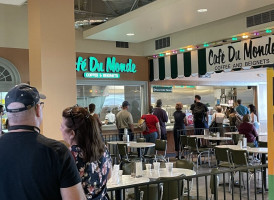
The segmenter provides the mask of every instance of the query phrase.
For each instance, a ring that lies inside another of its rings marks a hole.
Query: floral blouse
[[[106,196],[107,190],[106,186],[108,174],[110,170],[112,164],[111,163],[111,158],[108,150],[105,146],[105,151],[103,155],[99,160],[92,162],[84,162],[82,155],[81,149],[76,145],[72,145],[74,146],[71,146],[71,151],[75,159],[78,170],[79,171],[82,183],[82,186],[86,195],[87,200],[93,199],[91,200],[105,200],[109,199]]]

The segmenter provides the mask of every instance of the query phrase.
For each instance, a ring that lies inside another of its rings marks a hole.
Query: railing
[[[269,166],[265,165],[260,165],[247,167],[243,167],[229,170],[225,170],[209,173],[204,173],[191,176],[175,177],[169,179],[150,181],[146,183],[136,184],[132,183],[132,185],[108,189],[108,192],[111,200],[113,200],[115,191],[122,195],[118,196],[116,194],[116,200],[122,200],[129,199],[127,193],[130,191],[134,192],[133,195],[135,200],[145,199],[150,200],[162,200],[177,199],[179,200],[184,199],[191,200],[189,199],[206,200],[212,199],[216,200],[237,199],[243,199],[247,200],[251,199],[260,200],[268,199],[268,194],[264,192],[268,191],[267,187],[264,183],[266,177],[263,176],[263,172]],[[155,193],[150,192],[152,187],[157,189],[158,193],[155,199]],[[250,179],[250,172],[255,172],[252,179]],[[225,182],[230,182],[231,190]],[[175,182],[177,187],[169,187],[170,185],[174,186]],[[242,175],[246,173],[246,175],[242,180]],[[238,188],[235,187],[236,180]],[[219,183],[224,183],[220,187]],[[245,179],[246,183],[242,181]],[[258,172],[261,175],[257,175]]]

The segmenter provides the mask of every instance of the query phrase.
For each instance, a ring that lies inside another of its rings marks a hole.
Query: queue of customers
[[[43,110],[44,104],[41,100],[46,98],[45,95],[40,94],[36,88],[26,84],[19,84],[10,90],[7,94],[5,100],[5,105],[9,122],[9,126],[8,133],[3,135],[0,139],[0,155],[1,159],[0,166],[0,199],[71,199],[75,200],[82,199],[108,199],[106,184],[111,175],[111,171],[112,161],[108,150],[101,136],[101,122],[94,112],[95,108],[94,104],[89,106],[89,110],[79,106],[69,107],[63,110],[62,115],[61,131],[64,141],[70,145],[70,151],[63,143],[47,138],[40,134],[40,128],[43,118]],[[156,103],[156,108],[150,106],[147,114],[140,117],[145,120],[148,128],[143,134],[147,142],[154,142],[158,139],[166,139],[166,129],[165,124],[168,120],[167,114],[162,108],[162,102],[159,98]],[[244,134],[247,139],[247,142],[252,143],[256,146],[256,141],[258,137],[254,123],[257,120],[255,107],[249,106],[251,115],[248,114],[249,110],[242,107],[239,102],[240,108],[236,108],[237,114],[231,108],[229,118],[233,120],[233,115],[237,115],[244,114],[242,122],[238,127],[240,134]],[[115,120],[120,138],[126,127],[130,135],[130,140],[133,140],[134,127],[131,113],[128,110],[130,104],[125,100],[122,105],[122,109],[117,115]],[[208,116],[208,110],[206,106],[200,102],[202,97],[195,95],[195,102],[191,107],[194,119],[194,128],[201,127],[207,128]],[[176,105],[176,110],[173,115],[175,120],[173,132],[174,132],[175,151],[179,152],[179,136],[177,130],[184,129],[187,124],[186,115],[182,110],[183,106],[179,101]],[[217,124],[221,124],[224,116],[218,106],[217,111],[213,117],[212,121],[216,120]]]

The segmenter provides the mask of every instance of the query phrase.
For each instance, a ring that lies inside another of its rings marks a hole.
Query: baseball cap
[[[130,105],[128,101],[124,101],[122,104],[122,107],[129,106]]]
[[[22,84],[17,85],[10,90],[8,92],[5,98],[5,103],[6,111],[9,112],[14,113],[19,112],[30,109],[30,108],[34,106],[38,103],[40,99],[46,99],[46,96],[42,94],[39,94],[38,90],[36,88],[24,83],[20,83]],[[8,109],[8,107],[12,102],[16,102],[24,104],[24,107],[11,109]]]

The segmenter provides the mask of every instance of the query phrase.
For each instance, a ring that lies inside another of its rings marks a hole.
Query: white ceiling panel
[[[23,4],[27,1],[25,0],[0,0],[0,4],[5,4],[14,5],[18,5],[18,6]]]

